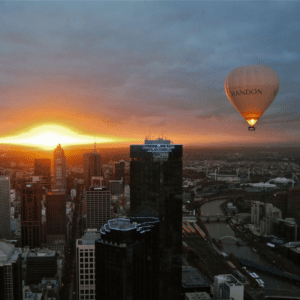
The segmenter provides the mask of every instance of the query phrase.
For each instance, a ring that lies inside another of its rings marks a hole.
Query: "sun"
[[[87,135],[80,134],[66,127],[58,125],[50,124],[43,124],[35,127],[26,132],[17,135],[6,137],[0,138],[0,144],[13,144],[17,145],[30,146],[42,148],[46,150],[50,150],[54,148],[57,144],[61,144],[65,146],[80,145],[90,144],[97,143],[103,143],[124,142],[129,141],[129,139],[116,137],[103,137]]]

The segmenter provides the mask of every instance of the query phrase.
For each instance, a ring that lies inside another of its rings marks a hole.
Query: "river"
[[[267,265],[273,267],[272,265],[257,253],[253,251],[251,247],[247,246],[243,246],[241,247],[237,246],[235,241],[230,239],[223,239],[222,242],[224,247],[224,251],[228,253],[232,252],[236,257],[241,258],[245,258],[259,264],[263,265]],[[254,270],[249,270],[258,274],[261,279],[265,282],[265,289],[275,289],[279,287],[285,289],[299,289],[299,286],[288,281],[284,279],[281,280],[266,273]],[[217,239],[226,236],[231,236],[235,237],[235,233],[226,222],[214,222],[210,223],[204,223],[209,232],[210,236]],[[204,204],[201,208],[201,213],[204,215],[215,215],[217,214],[224,215],[220,207],[224,200],[217,200]]]

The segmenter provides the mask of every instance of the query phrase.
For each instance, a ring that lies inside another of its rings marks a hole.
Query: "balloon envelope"
[[[262,65],[260,66],[250,65],[237,68],[230,72],[227,77],[225,83],[225,91],[228,98],[233,105],[251,126],[253,126],[276,97],[279,89],[279,79],[275,71],[267,66]]]

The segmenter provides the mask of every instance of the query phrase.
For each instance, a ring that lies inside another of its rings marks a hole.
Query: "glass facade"
[[[181,268],[182,240],[181,228],[182,224],[182,145],[175,145],[166,140],[159,139],[148,141],[146,140],[144,145],[131,145],[130,148],[130,215],[133,217],[141,216],[150,217],[156,217],[160,219],[159,242],[159,255],[160,259],[157,277],[159,278],[159,297],[156,299],[173,300],[180,299],[181,295],[181,290],[182,272]]]

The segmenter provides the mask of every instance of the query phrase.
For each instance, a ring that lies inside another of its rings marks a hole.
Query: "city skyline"
[[[23,144],[30,139],[31,144],[52,147],[60,143],[64,146],[92,144],[125,145],[142,142],[146,136],[166,136],[175,143],[186,145],[276,143],[297,141],[299,113],[299,57],[298,52],[300,22],[298,16],[300,5],[295,2],[204,2],[83,2],[4,2],[0,4],[1,46],[0,99],[1,113],[0,144]],[[280,88],[277,97],[257,124],[257,130],[253,133],[247,131],[247,124],[226,98],[224,84],[227,74],[236,67],[251,64],[264,64],[274,69],[280,78]],[[44,126],[59,126],[47,132]]]

